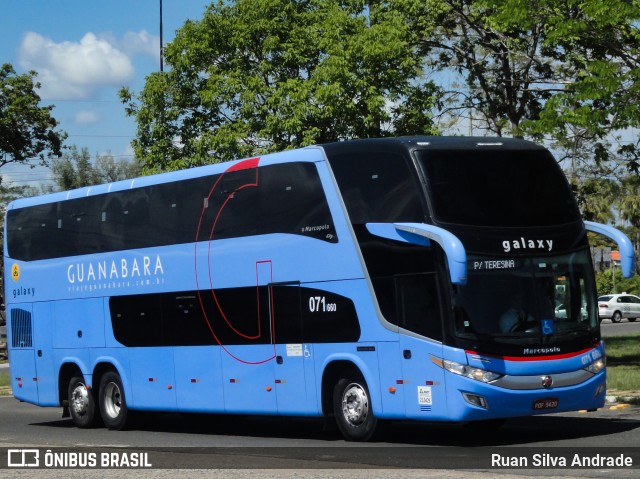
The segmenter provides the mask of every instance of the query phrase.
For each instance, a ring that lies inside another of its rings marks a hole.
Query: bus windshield
[[[595,304],[593,278],[588,251],[584,250],[574,253],[549,257],[498,259],[479,256],[469,257],[467,285],[453,290],[452,299],[455,336],[472,340],[492,338],[492,353],[502,354],[501,344],[551,344],[593,335],[598,325],[598,317],[593,305]]]
[[[426,176],[432,212],[437,223],[490,227],[530,227],[566,224],[576,221],[579,215],[572,193],[564,177],[552,156],[543,150],[417,150],[416,155]]]

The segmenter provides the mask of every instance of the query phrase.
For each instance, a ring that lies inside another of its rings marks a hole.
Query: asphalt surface
[[[170,414],[143,414],[128,431],[109,431],[103,428],[84,430],[73,427],[70,420],[61,418],[59,408],[43,408],[18,402],[11,398],[0,398],[0,456],[9,447],[42,447],[50,450],[107,447],[125,447],[164,451],[162,463],[147,470],[40,469],[36,470],[0,469],[0,478],[172,478],[186,475],[190,478],[316,479],[320,478],[353,479],[428,478],[521,479],[535,477],[553,478],[612,479],[640,478],[640,469],[495,469],[464,469],[465,456],[487,446],[503,450],[539,452],[552,448],[583,447],[619,452],[640,444],[640,407],[615,405],[592,413],[572,413],[516,419],[504,426],[497,435],[493,430],[475,431],[456,425],[414,423],[393,425],[385,434],[384,441],[368,445],[345,443],[338,434],[324,431],[318,421],[304,419],[244,418]],[[438,469],[396,467],[381,469],[375,467],[385,456],[397,450],[399,458],[403,453],[413,460],[425,451],[445,457],[452,447],[459,448],[464,452]],[[219,465],[212,469],[199,468],[175,469],[171,458],[183,459],[184,454],[213,456]],[[351,469],[361,463],[367,467]]]

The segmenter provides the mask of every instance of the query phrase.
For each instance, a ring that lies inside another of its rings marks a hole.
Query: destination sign
[[[468,262],[468,266],[473,270],[477,271],[488,270],[509,270],[518,269],[520,266],[520,262],[516,260],[512,259],[504,259],[482,260],[476,259]]]

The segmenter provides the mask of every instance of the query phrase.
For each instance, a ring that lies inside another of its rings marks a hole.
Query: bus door
[[[129,358],[130,371],[129,372],[131,391],[127,391],[129,405],[135,409],[172,411],[177,409],[176,392],[176,383],[173,353],[173,348],[165,345],[165,334],[163,320],[163,304],[159,295],[140,295],[139,297],[129,296],[111,298],[111,314],[118,318],[118,323],[127,325],[127,340],[130,346],[127,350]],[[87,301],[84,306],[96,308],[90,316],[97,318],[99,314],[97,302]],[[94,348],[98,346],[98,341],[87,344]],[[116,302],[122,300],[120,304]]]
[[[271,303],[270,312],[274,329],[274,338],[276,345],[276,359],[274,365],[278,412],[282,414],[302,414],[317,411],[313,362],[313,345],[303,343],[300,287],[299,283],[280,283],[270,285],[270,299]]]
[[[53,318],[52,303],[48,302],[39,302],[33,304],[33,314],[34,332],[33,336],[36,373],[38,389],[38,404],[42,406],[55,406],[59,405],[58,389],[58,376],[55,370],[53,351],[53,339],[54,335],[53,326]]]
[[[427,420],[431,418],[443,418],[447,411],[443,369],[437,366],[432,360],[442,358],[442,341],[441,310],[435,272],[419,273],[420,274],[399,275],[395,277],[396,306],[398,323],[400,327],[400,343],[402,358],[405,405],[407,417]]]
[[[270,291],[269,284],[272,278],[272,270],[271,261],[258,261],[256,265],[256,287],[245,289],[250,293],[237,300],[234,305],[223,303],[225,318],[230,330],[221,351],[225,410],[230,413],[257,414],[277,412],[277,404],[274,374],[274,366],[276,351],[270,313]]]

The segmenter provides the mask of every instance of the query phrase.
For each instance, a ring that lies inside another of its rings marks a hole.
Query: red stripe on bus
[[[584,354],[598,347],[600,343],[599,343],[593,347],[587,348],[580,351],[562,354],[550,355],[528,356],[502,356],[479,353],[475,351],[465,350],[467,354],[480,357],[487,357],[509,361],[521,362],[524,361],[541,361],[563,359],[574,357]]]
[[[224,173],[230,172],[237,171],[254,168],[257,168],[260,158],[256,157],[241,161],[229,167]]]

